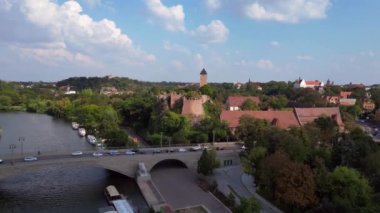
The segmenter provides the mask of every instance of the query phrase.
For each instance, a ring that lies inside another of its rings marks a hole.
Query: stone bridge
[[[166,153],[146,154],[126,155],[120,154],[122,155],[112,156],[106,155],[99,157],[94,157],[90,154],[79,156],[46,156],[42,157],[37,161],[28,162],[18,161],[13,164],[7,163],[0,164],[0,179],[26,172],[43,168],[48,166],[61,165],[85,165],[107,169],[127,176],[133,178],[135,178],[139,163],[143,162],[147,170],[150,171],[161,162],[168,161],[176,162],[185,166],[188,168],[197,168],[197,162],[202,152],[198,151],[196,152],[182,152]],[[240,162],[237,150],[223,150],[221,151],[217,151],[217,156],[220,161],[220,166],[233,165],[238,165]]]

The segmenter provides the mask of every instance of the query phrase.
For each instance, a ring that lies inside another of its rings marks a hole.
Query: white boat
[[[136,212],[127,200],[126,197],[118,192],[115,186],[111,185],[110,185],[106,187],[105,192],[104,190],[108,203],[110,204],[115,208],[116,212],[121,213],[132,213]]]
[[[76,130],[79,128],[79,124],[76,122],[72,122],[72,127],[75,131]]]
[[[91,135],[87,135],[87,140],[91,145],[95,145],[97,141],[95,136]]]
[[[83,137],[86,135],[86,130],[83,128],[79,128],[78,130],[78,134]]]

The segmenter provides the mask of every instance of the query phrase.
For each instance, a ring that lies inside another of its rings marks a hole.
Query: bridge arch
[[[186,163],[181,160],[173,158],[171,158],[167,159],[161,160],[156,163],[151,167],[150,171],[151,171],[158,168],[163,167],[178,167],[189,168],[189,167]]]

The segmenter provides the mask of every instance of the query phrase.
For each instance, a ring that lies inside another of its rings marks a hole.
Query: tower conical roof
[[[199,73],[202,75],[207,75],[207,73],[205,69],[203,68],[201,72]]]

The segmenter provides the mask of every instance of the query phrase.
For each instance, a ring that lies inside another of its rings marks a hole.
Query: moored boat
[[[117,212],[128,213],[133,213],[135,212],[133,208],[128,201],[125,196],[119,193],[115,186],[111,185],[110,185],[105,188],[104,192],[106,196],[108,203],[113,206],[116,210]]]
[[[91,145],[95,145],[97,141],[95,136],[91,135],[87,135],[87,140]]]
[[[72,122],[72,127],[75,131],[76,130],[79,128],[79,124],[76,122]]]
[[[86,135],[86,130],[83,128],[79,128],[78,130],[78,134],[83,137]]]

